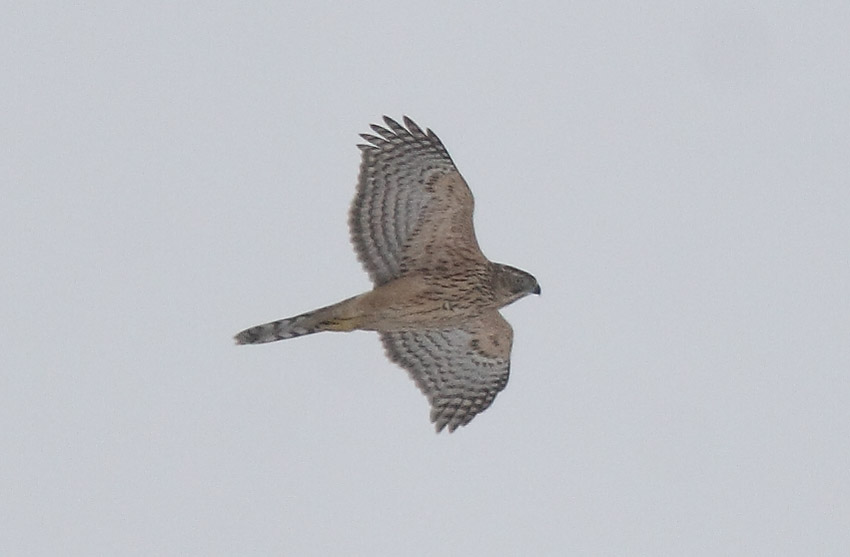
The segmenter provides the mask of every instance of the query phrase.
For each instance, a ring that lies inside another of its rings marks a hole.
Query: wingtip
[[[426,132],[424,132],[420,126],[408,116],[404,114],[403,121],[408,130],[413,134],[417,136],[426,136]]]
[[[457,426],[457,424],[453,424],[448,417],[444,414],[437,411],[436,409],[432,408],[430,418],[434,425],[436,433],[440,433],[448,427],[448,432],[452,433]]]
[[[372,145],[377,147],[386,143],[386,140],[380,137],[370,134],[364,133],[359,134],[361,138],[368,142]]]
[[[400,124],[395,120],[385,115],[383,118],[386,125],[394,134],[399,135],[406,135],[410,133],[405,127]]]

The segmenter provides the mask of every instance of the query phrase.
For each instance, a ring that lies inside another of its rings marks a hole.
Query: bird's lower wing
[[[428,399],[432,407],[431,418],[438,432],[447,426],[450,432],[460,426],[468,424],[475,416],[490,406],[496,396],[506,385],[509,377],[510,355],[513,335],[511,327],[497,311],[492,311],[456,328],[390,332],[381,332],[381,338],[390,359],[405,368]]]

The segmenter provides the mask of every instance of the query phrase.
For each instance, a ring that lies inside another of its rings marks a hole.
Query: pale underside
[[[386,128],[372,125],[375,135],[362,135],[369,145],[361,145],[362,159],[357,193],[351,207],[350,224],[352,240],[359,257],[377,288],[401,277],[425,274],[436,275],[454,272],[469,277],[472,289],[478,271],[490,266],[477,244],[472,221],[474,202],[471,192],[439,139],[429,130],[424,131],[408,118],[404,119],[405,126],[385,117]],[[406,369],[431,403],[431,417],[438,431],[447,426],[451,431],[465,424],[491,404],[497,393],[505,387],[509,373],[512,330],[496,308],[470,308],[468,315],[459,314],[448,326],[380,332],[381,338],[389,357]]]

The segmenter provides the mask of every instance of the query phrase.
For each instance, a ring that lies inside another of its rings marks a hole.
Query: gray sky
[[[476,555],[848,555],[850,551],[850,7],[846,2],[730,3],[513,3],[486,10],[447,3],[400,7],[397,2],[292,6],[278,3],[180,7],[171,2],[10,7],[1,19],[0,284],[4,317],[0,323],[0,554],[7,555]],[[476,228],[485,254],[536,274],[544,292],[504,310],[516,331],[510,384],[490,409],[453,435],[434,435],[425,399],[402,370],[386,360],[374,333],[324,334],[256,347],[235,347],[230,337],[241,328],[334,302],[370,287],[349,243],[346,219],[359,165],[358,134],[383,115],[408,115],[439,134],[476,195]]]

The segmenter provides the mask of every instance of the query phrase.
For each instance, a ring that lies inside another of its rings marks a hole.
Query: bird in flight
[[[406,116],[403,124],[384,116],[385,126],[371,125],[374,134],[360,134],[367,143],[359,145],[362,156],[358,184],[349,215],[351,238],[358,256],[374,284],[373,290],[313,311],[245,329],[234,337],[238,344],[266,343],[324,331],[377,330],[389,358],[405,368],[431,404],[431,418],[438,432],[447,427],[450,433],[489,407],[508,381],[513,330],[497,310],[527,295],[540,293],[540,286],[533,275],[510,266],[489,261],[480,250],[473,227],[473,195],[439,138],[429,129],[424,130]]]

